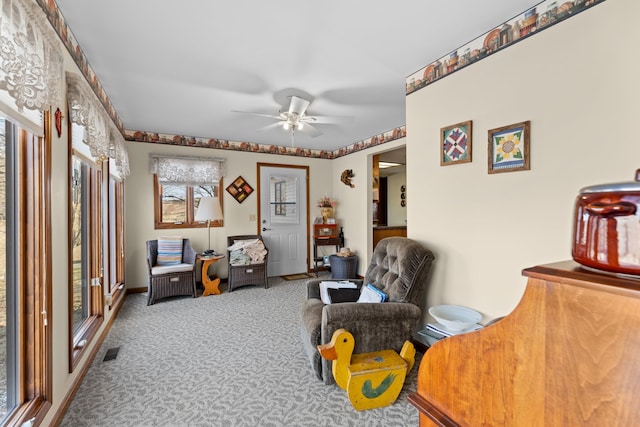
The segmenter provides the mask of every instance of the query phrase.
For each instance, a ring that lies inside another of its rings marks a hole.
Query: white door
[[[260,204],[260,230],[266,245],[269,249],[268,266],[268,276],[280,276],[308,272],[308,220],[307,203],[308,184],[308,167],[301,167],[271,166],[267,164],[259,164],[258,170],[260,186],[259,192]]]

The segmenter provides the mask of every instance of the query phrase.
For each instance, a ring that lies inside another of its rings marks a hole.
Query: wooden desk
[[[314,259],[313,257],[314,263],[314,272],[316,277],[318,276],[317,265],[318,260],[317,253],[317,246],[336,246],[336,252],[340,251],[340,246],[344,244],[339,237],[320,237],[314,236]]]
[[[213,279],[209,277],[208,272],[209,266],[221,259],[225,257],[224,255],[206,256],[198,255],[198,259],[202,262],[202,281],[204,288],[203,296],[213,295],[217,295],[221,293],[220,289],[219,291],[220,278],[215,277]]]
[[[408,398],[420,410],[420,426],[622,426],[638,425],[640,410],[637,399],[640,388],[640,368],[638,364],[640,347],[640,281],[585,270],[572,260],[523,270],[529,281],[521,301],[511,314],[481,330],[444,339],[431,346],[421,360],[418,377],[418,390]]]

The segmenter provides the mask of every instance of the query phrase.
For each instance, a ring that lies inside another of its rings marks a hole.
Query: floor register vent
[[[103,361],[104,362],[116,359],[117,356],[120,349],[120,347],[115,347],[107,350],[105,355]]]

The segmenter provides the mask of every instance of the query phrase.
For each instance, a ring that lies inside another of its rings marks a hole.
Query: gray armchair
[[[146,242],[147,262],[149,277],[147,305],[152,305],[158,299],[175,296],[190,295],[195,298],[197,294],[195,280],[196,252],[191,246],[189,239],[183,239],[182,256],[181,263],[176,265],[161,266],[157,265],[158,253],[158,240],[150,240]]]
[[[326,384],[334,383],[331,368],[331,362],[323,359],[317,349],[317,345],[329,342],[335,330],[344,328],[353,334],[355,341],[354,354],[387,349],[400,350],[404,342],[409,339],[416,330],[422,315],[420,307],[434,255],[418,243],[405,237],[390,237],[380,241],[374,251],[371,262],[365,274],[364,280],[353,280],[359,287],[371,283],[388,295],[388,302],[380,303],[366,303],[346,302],[324,305],[320,298],[319,283],[323,280],[315,279],[307,281],[307,298],[303,305],[303,318],[301,326],[303,345],[316,376]]]

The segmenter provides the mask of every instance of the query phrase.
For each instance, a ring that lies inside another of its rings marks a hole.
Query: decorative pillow
[[[158,246],[157,265],[162,266],[182,264],[182,259],[183,237],[158,237]]]

